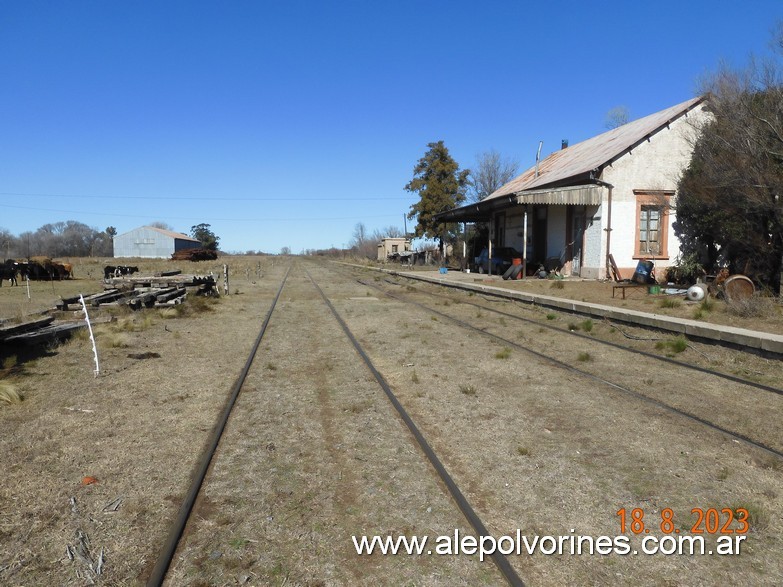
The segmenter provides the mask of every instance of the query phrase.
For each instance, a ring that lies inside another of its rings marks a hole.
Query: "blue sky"
[[[17,235],[50,222],[76,220],[102,230],[111,224],[121,232],[159,220],[186,234],[193,224],[209,223],[227,251],[323,248],[348,244],[357,221],[371,229],[403,224],[403,216],[417,197],[403,190],[428,143],[443,140],[460,167],[470,169],[479,153],[493,149],[529,168],[541,139],[544,154],[603,132],[606,111],[623,104],[634,119],[694,97],[698,79],[724,60],[741,66],[750,53],[766,54],[773,27],[783,16],[781,0],[616,2],[551,0],[547,2],[449,1],[342,2],[50,1],[0,2],[0,226]]]

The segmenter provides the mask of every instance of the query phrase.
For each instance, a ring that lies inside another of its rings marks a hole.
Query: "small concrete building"
[[[391,256],[400,254],[411,250],[411,241],[403,237],[387,237],[380,240],[377,248],[378,252],[377,260],[381,261],[385,261]]]
[[[143,226],[114,237],[113,242],[114,257],[118,258],[127,257],[154,258],[169,258],[175,252],[186,249],[201,248],[201,243],[197,240],[184,234],[149,226]]]

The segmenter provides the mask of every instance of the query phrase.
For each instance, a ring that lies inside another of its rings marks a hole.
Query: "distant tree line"
[[[46,256],[51,258],[68,257],[113,257],[113,246],[112,239],[117,233],[116,228],[109,226],[104,231],[76,221],[70,220],[63,222],[58,222],[46,224],[34,231],[27,231],[15,236],[8,230],[0,227],[0,249],[4,258],[28,258],[34,256]]]

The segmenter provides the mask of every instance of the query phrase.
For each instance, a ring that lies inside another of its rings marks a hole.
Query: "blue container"
[[[439,273],[442,274],[447,274],[448,270],[447,268],[443,267],[439,269]]]
[[[644,284],[654,283],[653,273],[654,265],[652,261],[647,261],[643,260],[638,262],[636,270],[633,275],[632,280],[637,283]]]

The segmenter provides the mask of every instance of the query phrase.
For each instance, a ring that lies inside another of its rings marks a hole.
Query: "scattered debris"
[[[85,575],[77,570],[77,576],[90,580],[89,571],[97,576],[101,575],[105,561],[103,548],[101,548],[96,560],[93,560],[90,550],[90,540],[87,534],[80,529],[76,529],[76,545],[66,545],[66,555],[70,561],[78,561],[87,567],[87,571]]]
[[[98,483],[98,479],[96,477],[90,476],[86,476],[82,478],[81,484],[84,486]]]
[[[0,325],[0,344],[14,345],[23,344],[31,345],[43,342],[60,340],[68,337],[75,330],[85,327],[84,322],[66,322],[54,324],[55,316],[48,316],[39,318],[21,324],[11,325]]]
[[[102,509],[102,511],[110,513],[118,511],[119,508],[123,501],[122,497],[119,497],[105,505]]]

